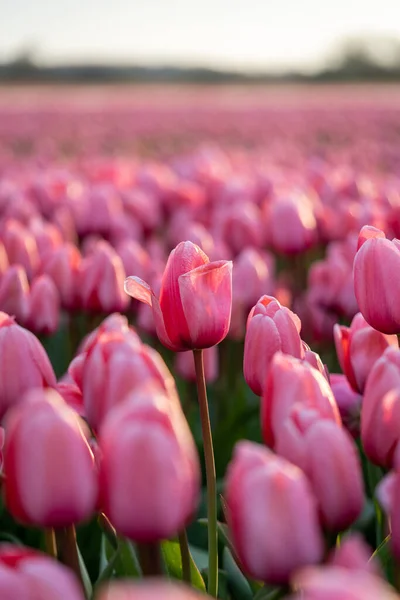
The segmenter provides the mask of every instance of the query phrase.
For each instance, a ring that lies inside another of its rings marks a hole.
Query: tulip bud
[[[298,571],[291,582],[295,589],[300,589],[299,593],[287,599],[289,600],[398,600],[398,596],[393,589],[383,580],[379,577],[361,570],[351,570],[346,568],[334,566],[325,566],[321,567],[309,567]]]
[[[370,547],[366,544],[361,534],[357,533],[350,533],[341,539],[340,547],[335,548],[329,559],[329,564],[338,567],[342,567],[351,570],[359,570],[380,576],[380,568],[376,558],[373,556],[373,552]]]
[[[68,310],[76,309],[78,306],[78,296],[79,292],[78,277],[79,269],[81,262],[81,256],[79,250],[73,245],[69,243],[65,243],[54,251],[46,255],[43,261],[42,272],[51,277],[57,287],[60,297],[62,305]]]
[[[102,456],[100,476],[101,502],[105,512],[118,532],[138,542],[153,542],[176,535],[191,519],[196,509],[200,490],[200,470],[194,440],[179,406],[157,390],[141,393],[134,393],[122,404],[111,411],[101,426],[99,437],[99,445]]]
[[[277,352],[271,362],[261,403],[261,420],[263,439],[267,445],[274,447],[276,436],[290,414],[294,405],[298,405],[316,414],[321,418],[330,420],[341,426],[340,414],[331,389],[325,377],[318,371],[306,363],[287,355]]]
[[[84,600],[83,592],[74,575],[70,570],[59,563],[43,554],[21,546],[13,546],[9,544],[0,544],[0,596],[2,600]]]
[[[29,300],[29,315],[27,321],[29,328],[36,333],[40,333],[50,335],[54,333],[58,330],[60,314],[60,301],[57,289],[51,278],[46,275],[42,275],[34,279],[32,283]]]
[[[227,507],[227,518],[236,552],[244,568],[252,577],[275,584],[286,583],[295,569],[305,565],[319,562],[323,554],[323,541],[318,522],[317,506],[306,477],[300,469],[261,446],[250,442],[239,442],[235,449],[233,458],[228,468],[225,492]]]
[[[359,248],[354,261],[354,268],[353,272],[355,293],[360,310],[367,322],[377,330],[387,334],[395,334],[400,333],[400,307],[394,299],[398,297],[400,290],[400,280],[395,275],[399,272],[400,262],[400,241],[395,239],[391,241],[386,239],[383,232],[370,227],[362,227],[359,238]]]
[[[14,265],[9,267],[3,276],[0,283],[0,310],[14,316],[18,323],[22,325],[26,324],[29,311],[29,285],[25,271],[23,267],[19,265]]]
[[[136,277],[129,277],[125,283],[125,291],[134,298],[152,306],[157,334],[161,342],[168,348],[175,351],[206,348],[216,345],[226,337],[230,324],[232,300],[232,263],[228,261],[219,261],[210,263],[208,258],[199,247],[190,242],[181,242],[170,254],[162,280],[159,301],[147,284]]]
[[[103,312],[107,313],[115,311],[119,312],[127,308],[128,300],[122,288],[122,283],[125,278],[125,273],[122,262],[120,258],[115,251],[107,242],[100,241],[95,244],[94,251],[81,262],[79,277],[78,276],[81,303],[83,308],[88,311]]]
[[[37,271],[39,264],[39,255],[35,239],[29,231],[16,220],[10,219],[5,223],[2,235],[2,240],[7,253],[10,265],[19,265],[23,267],[30,281]]]
[[[183,584],[176,582],[175,583],[160,580],[155,578],[154,580],[149,579],[139,583],[114,582],[102,588],[96,600],[205,600],[210,597],[199,593]]]
[[[34,335],[16,324],[13,318],[4,313],[0,312],[0,353],[4,367],[0,383],[0,418],[2,418],[9,407],[20,401],[23,393],[33,388],[56,387],[56,378],[49,360],[43,347]],[[21,376],[21,366],[23,366],[23,376]]]
[[[266,212],[266,220],[269,242],[276,251],[286,254],[296,254],[304,251],[316,243],[317,239],[317,223],[315,217],[313,204],[311,200],[304,196],[297,195],[288,198],[280,197],[275,198],[267,205]]]
[[[376,361],[389,346],[398,347],[398,341],[395,335],[386,335],[372,328],[366,321],[360,312],[353,319],[350,328],[344,327],[337,324],[334,327],[334,336],[337,354],[341,367],[353,389],[358,392],[363,393],[367,377]]]
[[[389,468],[392,464],[394,451],[400,438],[400,432],[397,424],[400,413],[400,351],[390,347],[383,354],[381,358],[376,361],[367,380],[361,411],[361,438],[366,455],[374,463]]]
[[[301,324],[299,318],[287,308],[281,306],[277,300],[269,296],[262,296],[250,312],[248,319],[245,340],[243,369],[246,382],[256,395],[262,395],[264,388],[269,366],[274,355],[278,351],[299,358],[303,358],[304,352],[300,335]]]
[[[22,523],[44,527],[65,527],[90,517],[95,508],[97,497],[97,475],[93,456],[83,429],[83,423],[73,410],[69,408],[55,390],[33,390],[27,394],[24,401],[10,411],[6,424],[6,440],[4,452],[4,481],[5,503],[11,514]],[[32,440],[34,440],[35,449],[32,453]]]
[[[138,345],[130,339],[117,333],[104,333],[88,353],[82,366],[82,391],[85,410],[88,421],[92,428],[97,431],[101,423],[111,409],[118,404],[122,403],[130,392],[146,386],[156,387],[172,397],[176,395],[175,386],[171,374],[156,351],[142,344]]]

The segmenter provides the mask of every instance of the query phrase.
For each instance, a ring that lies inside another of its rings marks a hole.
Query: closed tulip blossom
[[[130,393],[144,386],[156,387],[169,395],[172,401],[177,402],[175,384],[169,371],[159,354],[150,347],[143,344],[139,344],[130,336],[111,332],[102,334],[97,343],[88,352],[81,367],[81,381],[83,400],[86,416],[91,427],[97,431],[102,421],[113,407],[123,402]]]
[[[94,457],[88,443],[83,423],[73,409],[69,408],[56,391],[32,390],[24,400],[8,414],[6,424],[6,441],[4,451],[4,489],[6,506],[15,519],[25,524],[47,527],[65,527],[89,518],[95,509],[97,499],[98,485]],[[32,451],[31,442],[35,439],[35,452]]]
[[[191,242],[181,242],[170,254],[162,279],[159,298],[157,298],[148,285],[137,277],[128,277],[125,283],[125,290],[128,294],[152,307],[157,334],[161,342],[168,348],[174,351],[208,348],[217,344],[225,338],[229,330],[232,304],[232,263],[228,261],[209,262],[207,255],[197,246]]]
[[[260,445],[244,441],[238,443],[235,449],[233,458],[228,468],[225,489],[225,497],[227,505],[227,519],[236,552],[244,568],[251,577],[274,584],[282,584],[287,582],[295,570],[302,566],[319,562],[323,554],[323,544],[322,533],[319,527],[317,505],[307,478],[299,468]]]
[[[300,336],[301,323],[299,318],[287,308],[282,306],[276,299],[270,296],[262,296],[250,312],[248,317],[245,341],[243,367],[245,380],[255,394],[261,396],[264,388],[269,366],[274,355],[278,351],[301,359],[304,355],[304,350]]]
[[[121,405],[113,409],[103,423],[99,435],[99,445],[102,456],[100,475],[101,501],[104,511],[118,532],[133,540],[140,542],[153,542],[177,535],[193,516],[197,507],[200,490],[200,470],[195,444],[188,425],[178,404],[172,403],[169,397],[155,390],[134,393]]]
[[[359,236],[358,249],[354,262],[353,272],[355,293],[360,310],[366,320],[371,326],[385,334],[400,334],[400,304],[396,301],[400,293],[400,280],[394,275],[398,272],[400,265],[400,241],[396,239],[389,241],[383,232],[372,227],[367,226],[362,228]]]
[[[2,358],[3,370],[0,382],[0,418],[2,418],[9,407],[19,402],[26,391],[35,388],[54,388],[56,384],[56,378],[47,354],[37,338],[29,331],[21,327],[6,313],[0,312],[0,354]],[[23,366],[23,377],[20,373]]]
[[[387,468],[392,466],[395,449],[400,439],[400,430],[398,426],[400,411],[400,351],[392,347],[387,349],[374,365],[367,380],[363,400],[361,414],[361,439],[365,453],[372,462]]]
[[[368,324],[360,312],[353,318],[350,328],[336,324],[334,327],[334,336],[337,354],[341,367],[353,389],[358,392],[363,393],[367,378],[375,362],[390,345],[398,349],[398,341],[396,335],[386,335],[375,329]]]
[[[292,585],[299,593],[289,597],[285,600],[398,600],[399,598],[394,589],[386,582],[379,577],[361,570],[344,568],[337,566],[323,566],[321,567],[309,567],[302,569],[297,572],[292,580]]]
[[[300,406],[302,414],[311,415],[313,421],[316,414],[320,418],[329,420],[341,426],[340,414],[331,388],[325,377],[319,371],[308,364],[283,353],[277,351],[271,362],[261,402],[261,422],[263,438],[267,446],[274,447],[279,431],[284,425],[286,420],[291,414],[294,406]]]
[[[210,597],[199,593],[191,588],[178,582],[169,582],[154,578],[141,582],[134,583],[122,582],[114,582],[102,588],[98,596],[96,596],[97,600],[205,600]]]
[[[25,270],[21,265],[12,265],[6,271],[0,281],[0,310],[13,316],[20,324],[26,326],[29,312],[29,285]]]
[[[0,596],[2,600],[84,600],[82,589],[72,572],[67,568],[44,554],[22,546],[14,546],[10,544],[0,544]]]
[[[29,299],[29,315],[27,321],[29,328],[36,333],[49,335],[55,333],[58,328],[60,316],[60,299],[58,291],[52,279],[46,275],[41,275],[32,282]]]

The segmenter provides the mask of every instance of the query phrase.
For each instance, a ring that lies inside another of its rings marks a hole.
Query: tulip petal
[[[194,348],[206,348],[216,345],[225,338],[229,330],[232,305],[232,261],[215,261],[201,266],[179,277],[179,289],[183,310],[189,329],[192,344]]]
[[[124,285],[124,290],[127,294],[133,298],[150,306],[152,306],[152,301],[154,294],[149,285],[144,281],[138,277],[134,276],[130,276],[125,280]]]

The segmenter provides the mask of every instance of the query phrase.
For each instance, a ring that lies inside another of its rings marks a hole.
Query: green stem
[[[218,544],[217,521],[217,505],[216,476],[212,436],[209,414],[204,373],[203,354],[203,350],[193,350],[195,365],[200,414],[203,442],[205,462],[207,490],[208,534],[208,557],[209,561],[208,576],[208,593],[213,597],[217,598],[218,592]]]
[[[136,545],[138,553],[140,565],[144,576],[159,576],[163,575],[161,552],[160,544],[157,542],[144,542],[142,543],[137,543]]]
[[[184,581],[190,584],[191,582],[191,568],[190,553],[187,535],[185,528],[179,535],[179,542],[181,555],[182,567],[182,571],[183,581]]]
[[[57,548],[56,541],[55,532],[53,528],[46,528],[44,533],[45,539],[45,545],[46,551],[51,557],[56,559],[57,557]]]
[[[84,591],[85,589],[82,577],[78,553],[76,537],[76,533],[74,525],[55,529],[56,544],[58,551],[58,557],[61,562],[73,570]]]

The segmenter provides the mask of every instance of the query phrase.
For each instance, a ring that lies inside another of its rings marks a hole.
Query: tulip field
[[[3,87],[0,96],[0,600],[314,600],[400,600],[400,348],[400,88],[396,86],[341,86],[256,87]]]

